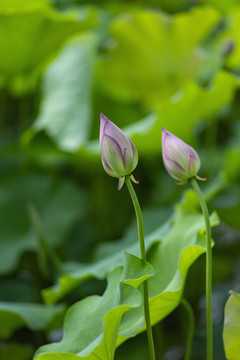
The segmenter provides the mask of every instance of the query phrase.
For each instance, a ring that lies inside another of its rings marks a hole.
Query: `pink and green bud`
[[[131,175],[133,170],[136,168],[138,161],[138,154],[136,148],[132,142],[117,126],[101,113],[100,118],[100,142],[102,163],[105,170],[111,177],[119,178],[119,190],[123,186],[126,175]],[[131,177],[132,181],[135,178]]]
[[[195,177],[201,180],[205,180],[197,176],[197,174],[200,168],[200,159],[196,151],[190,146],[174,135],[163,128],[162,129],[162,152],[164,165],[169,174],[173,179],[178,181],[179,184],[183,184],[187,182],[190,178]]]

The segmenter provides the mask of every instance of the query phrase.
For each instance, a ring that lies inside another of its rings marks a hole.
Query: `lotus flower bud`
[[[192,147],[188,145],[180,139],[163,128],[162,129],[162,152],[164,165],[170,176],[174,179],[178,181],[178,184],[183,184],[187,182],[191,177],[196,177],[200,180],[205,180],[196,175],[200,168],[200,159],[196,151]]]
[[[118,189],[120,190],[124,183],[125,176],[131,175],[133,170],[136,168],[138,161],[138,154],[136,149],[134,145],[130,139],[113,123],[106,117],[101,113],[100,118],[100,142],[102,163],[105,170],[111,177],[119,178],[119,184]],[[136,182],[132,175],[131,180]]]

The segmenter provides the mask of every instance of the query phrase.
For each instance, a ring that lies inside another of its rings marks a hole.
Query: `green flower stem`
[[[194,190],[198,197],[202,210],[205,222],[206,232],[207,249],[206,254],[206,312],[207,334],[207,360],[212,360],[213,356],[213,342],[212,319],[212,257],[211,234],[211,229],[208,209],[204,198],[197,182],[195,178],[191,178],[190,180]]]
[[[126,176],[126,185],[130,194],[134,207],[136,215],[137,220],[138,232],[140,246],[140,250],[141,258],[146,261],[146,255],[144,239],[143,223],[141,210],[139,202],[129,176]],[[147,280],[143,282],[143,290],[144,312],[145,322],[147,333],[148,341],[150,357],[150,360],[155,360],[155,352],[152,332],[150,316],[149,303],[148,286],[148,282]]]
[[[181,303],[184,307],[188,318],[188,330],[186,344],[185,349],[184,360],[190,360],[191,352],[192,345],[195,327],[195,320],[193,311],[191,306],[187,300],[182,298]]]
[[[163,338],[165,337],[164,331],[163,324],[160,320],[152,329],[153,331],[153,335],[155,347],[155,355],[158,360],[162,359],[164,354],[165,340],[167,340]]]

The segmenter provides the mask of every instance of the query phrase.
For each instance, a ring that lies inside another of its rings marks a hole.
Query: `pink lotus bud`
[[[101,154],[103,166],[105,170],[110,176],[114,177],[119,178],[119,189],[123,186],[126,175],[131,175],[132,171],[136,168],[138,161],[138,154],[136,148],[132,142],[117,126],[101,113],[100,118],[101,123],[100,126],[100,140]]]
[[[187,182],[191,178],[196,176],[199,180],[205,180],[198,177],[197,174],[200,168],[200,159],[196,151],[192,147],[188,145],[180,139],[163,128],[162,129],[162,149],[163,161],[166,169],[171,177],[179,182],[179,184],[183,184]]]

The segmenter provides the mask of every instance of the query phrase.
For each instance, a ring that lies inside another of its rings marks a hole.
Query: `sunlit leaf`
[[[64,335],[61,342],[41,347],[37,353],[34,359],[63,359],[67,360],[78,359],[86,359],[90,360],[99,359],[106,359],[113,360],[118,331],[122,317],[130,309],[139,306],[141,302],[141,297],[139,292],[131,286],[121,282],[123,275],[123,267],[116,267],[108,277],[108,286],[103,296],[91,296],[73,305],[68,312],[64,324]]]
[[[150,307],[152,325],[156,323],[170,313],[179,304],[181,297],[187,272],[190,266],[199,256],[205,252],[205,246],[204,223],[202,215],[177,209],[171,229],[167,234],[162,230],[162,236],[160,236],[161,228],[157,229],[146,241],[149,248],[149,240],[154,239],[155,246],[151,247],[148,253],[148,259],[154,270],[154,275],[149,279]],[[148,265],[132,255],[126,253],[125,262],[125,273],[119,268],[112,270],[123,260],[120,254],[111,256],[114,258],[114,266],[111,258],[105,258],[105,275],[109,271],[113,271],[110,278],[114,276],[114,285],[110,283],[103,297],[90,297],[82,300],[71,308],[77,311],[71,316],[71,310],[65,321],[65,335],[60,343],[45,346],[40,349],[35,359],[41,360],[52,359],[94,359],[97,350],[97,358],[103,359],[107,358],[112,359],[113,351],[106,357],[106,350],[113,347],[112,336],[104,338],[102,324],[99,330],[98,320],[104,317],[104,322],[108,316],[105,304],[105,312],[100,312],[98,302],[104,299],[106,304],[112,304],[113,298],[121,299],[120,295],[116,293],[119,288],[119,281],[126,286],[125,282],[137,286],[152,273]],[[143,308],[140,303],[126,309],[121,324],[117,313],[123,315],[115,301],[116,306],[111,312],[116,322],[118,318],[119,334],[117,341],[117,345],[144,330]],[[103,265],[96,264],[91,267],[87,267],[78,279],[79,283],[85,281],[95,266],[95,276],[100,277]],[[59,285],[68,284],[70,290],[72,279],[75,286],[73,274],[63,277]],[[81,333],[84,326],[84,334],[92,334],[92,327],[94,327],[95,341],[89,344],[89,335],[86,339]],[[216,224],[218,220],[215,213],[211,219],[212,225]],[[118,331],[112,317],[110,329]],[[131,252],[137,252],[136,246],[131,246]],[[132,298],[132,294],[128,294],[128,302]],[[121,280],[129,275],[130,279]],[[96,335],[97,330],[102,332]],[[49,296],[54,294],[44,293]],[[87,317],[87,323],[83,320]],[[115,275],[120,271],[120,275]],[[60,287],[58,291],[63,291]],[[77,354],[73,357],[72,353]],[[117,333],[115,332],[115,341]]]
[[[186,83],[184,88],[180,90],[172,97],[166,100],[159,101],[158,105],[154,106],[156,110],[155,121],[153,116],[133,125],[128,129],[127,134],[129,135],[139,151],[160,151],[161,147],[159,140],[162,126],[173,133],[186,141],[193,141],[192,135],[198,120],[209,122],[213,121],[220,110],[232,101],[235,92],[239,85],[237,79],[233,76],[224,72],[219,72],[211,86],[206,89],[192,82]]]
[[[87,11],[78,17],[73,15],[61,15],[48,8],[40,7],[36,4],[36,8],[34,7],[8,11],[0,10],[0,48],[1,52],[0,63],[0,75],[8,85],[17,91],[21,92],[21,86],[25,87],[23,79],[27,76],[37,72],[40,66],[45,65],[59,49],[69,36],[78,33],[87,29],[93,25],[95,20],[95,14],[91,11]]]
[[[217,74],[212,84],[209,88],[205,89],[195,83],[191,82],[186,83],[183,89],[179,90],[174,96],[168,99],[161,99],[155,107],[155,112],[153,112],[145,118],[123,129],[124,132],[129,136],[136,146],[139,152],[147,153],[152,152],[161,152],[161,143],[159,140],[161,133],[161,127],[164,127],[186,141],[194,141],[192,134],[195,127],[198,121],[210,122],[215,121],[217,114],[232,101],[235,93],[239,86],[239,82],[236,77],[226,72],[222,71]],[[89,156],[89,160],[96,159],[96,156],[100,151],[98,142],[93,141],[86,144],[86,149],[80,156]]]
[[[136,256],[139,256],[139,246],[135,239],[133,238],[130,244],[125,247],[119,246],[118,251],[92,264],[87,264],[69,263],[63,264],[63,275],[59,278],[58,283],[54,286],[50,288],[44,289],[42,293],[46,303],[50,304],[54,303],[70,292],[71,290],[75,288],[82,283],[85,282],[93,277],[100,279],[105,278],[107,273],[112,270],[117,266],[124,264],[124,250]],[[154,242],[159,239],[167,232],[168,226],[164,225],[158,229],[153,233],[149,234],[146,238],[146,248],[151,247]]]
[[[212,83],[208,88],[204,88],[191,81],[185,83],[184,87],[168,99],[160,99],[154,108],[155,111],[141,120],[122,129],[132,140],[140,153],[144,153],[161,152],[161,143],[160,139],[162,126],[187,142],[194,142],[193,132],[198,122],[206,123],[210,123],[217,120],[217,114],[232,102],[236,91],[240,85],[238,79],[234,76],[224,71],[220,71],[216,76]],[[86,151],[89,155],[89,160],[96,159],[97,154],[100,153],[99,145],[97,141],[92,141],[86,144],[85,152],[82,153],[81,156],[86,156]]]
[[[177,14],[173,17],[167,15],[159,12],[143,11],[137,11],[123,15],[113,21],[110,30],[115,42],[114,42],[107,58],[102,64],[100,73],[102,86],[118,98],[139,99],[145,103],[150,104],[156,103],[164,97],[165,98],[172,94],[188,80],[196,77],[199,67],[203,64],[205,57],[203,50],[199,51],[199,46],[204,39],[220,18],[216,10],[209,8],[196,8],[189,12]]]
[[[49,7],[50,4],[48,0],[34,0],[34,2],[31,0],[1,0],[0,5],[0,11],[5,10],[22,10],[28,8],[37,8],[39,9],[40,7],[45,8]]]
[[[199,256],[205,252],[205,236],[203,230],[204,224],[200,215],[196,213],[191,213],[184,211],[179,211],[174,221],[173,227],[157,246],[150,249],[148,260],[154,268],[154,276],[149,279],[150,306],[151,320],[153,324],[167,316],[170,312],[174,310],[181,300],[184,284],[188,269],[191,265]],[[139,319],[141,319],[143,309],[139,308],[128,312],[124,318],[119,331],[120,336],[118,340],[119,344],[127,339],[123,337],[130,337],[143,330],[139,323]],[[213,214],[212,221],[212,225],[216,225],[218,221],[215,214]],[[184,233],[184,236],[179,235]]]
[[[61,276],[58,282],[54,287],[45,289],[43,295],[46,302],[52,304],[82,283],[93,277],[100,278],[104,278],[106,274],[117,266],[122,265],[124,261],[124,255],[123,251],[125,250],[132,254],[139,256],[139,247],[137,239],[133,238],[130,244],[123,243],[122,247],[118,245],[118,251],[92,264],[65,264],[67,273]],[[174,276],[176,271],[178,272],[177,265],[178,260],[177,259],[186,245],[185,242],[189,241],[188,245],[193,244],[198,244],[198,240],[197,231],[204,228],[202,215],[189,213],[180,209],[175,213],[173,225],[171,220],[160,226],[151,233],[145,237],[146,244],[146,248],[150,249],[154,243],[168,243],[171,248],[170,252],[173,251],[171,256],[168,252],[164,255],[166,259],[170,258],[175,259],[172,269]],[[162,270],[163,275],[171,269],[169,262],[166,264],[167,270]],[[204,252],[204,247],[197,246],[197,251]],[[189,236],[178,234],[184,234],[184,229],[188,229]],[[216,216],[213,219],[213,224],[216,224]],[[171,282],[172,278],[171,277],[167,280]],[[160,280],[157,285],[161,286]],[[176,244],[180,245],[178,250]],[[168,241],[169,236],[172,242]],[[174,239],[176,235],[178,240]],[[172,227],[168,227],[170,223]],[[163,248],[161,245],[159,249]]]
[[[240,357],[240,340],[239,342],[240,336],[240,295],[233,291],[226,304],[225,309],[224,324],[223,337],[225,352],[227,360],[238,360]]]

